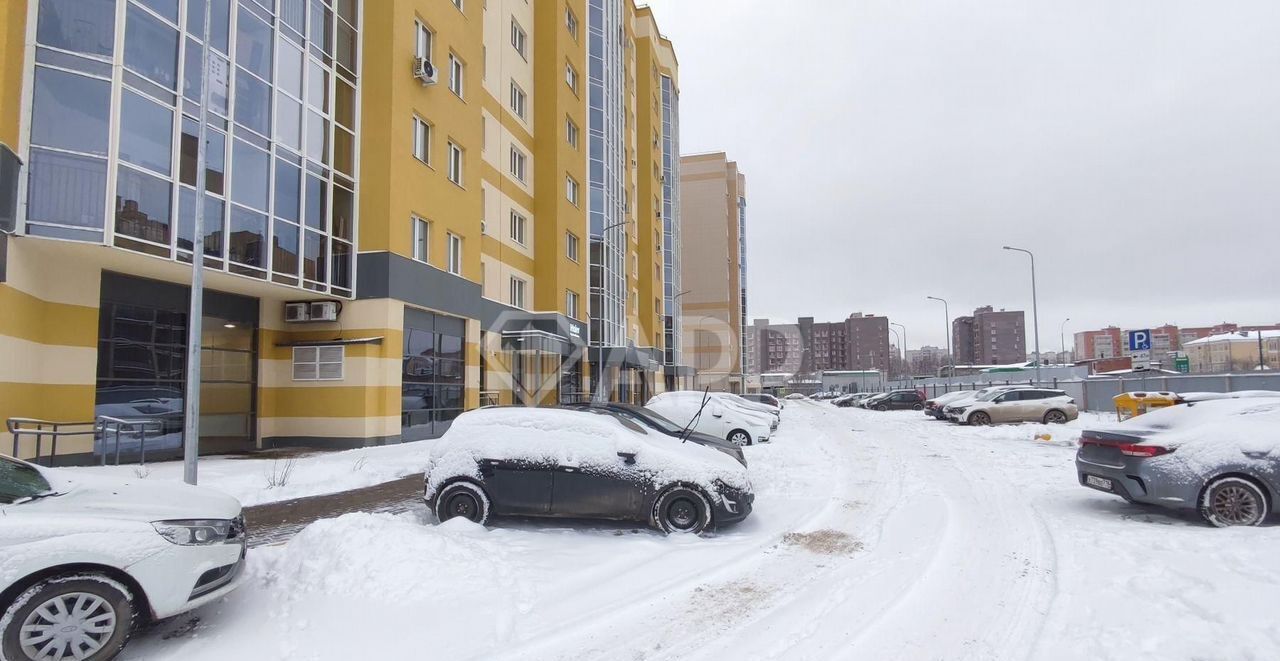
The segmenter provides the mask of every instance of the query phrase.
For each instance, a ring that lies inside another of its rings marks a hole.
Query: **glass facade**
[[[678,295],[682,290],[680,255],[680,187],[679,96],[673,80],[665,75],[661,79],[663,167],[663,259],[664,291],[664,361],[667,366],[682,365],[682,309]]]
[[[39,0],[36,21],[37,43],[26,179],[26,234],[96,242],[190,263],[196,243],[200,244],[206,267],[345,297],[352,296],[357,182],[355,177],[359,4],[358,0]],[[203,236],[194,237],[201,91],[206,2],[211,3]]]
[[[406,441],[437,437],[445,432],[464,407],[465,344],[465,323],[461,319],[432,314],[412,309],[406,309],[403,335],[402,440]]]
[[[588,206],[590,237],[590,342],[593,347],[624,346],[626,341],[626,254],[627,228],[624,224],[624,191],[625,161],[624,124],[623,9],[622,0],[588,0],[588,63],[589,167]]]

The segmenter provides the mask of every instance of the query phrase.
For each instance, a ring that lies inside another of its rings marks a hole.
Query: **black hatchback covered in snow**
[[[744,465],[727,453],[707,445],[689,442],[607,411],[509,407],[473,410],[459,417],[430,451],[424,490],[426,504],[441,521],[460,516],[482,524],[495,516],[542,516],[640,521],[666,532],[698,532],[745,518],[751,511],[753,495]]]

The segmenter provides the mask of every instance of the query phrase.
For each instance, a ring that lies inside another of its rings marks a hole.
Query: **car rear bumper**
[[[1200,480],[1177,479],[1167,470],[1168,462],[1155,462],[1141,458],[1127,458],[1119,462],[1091,460],[1078,454],[1076,460],[1078,480],[1081,486],[1116,495],[1128,501],[1154,505],[1174,509],[1195,509],[1201,486]],[[1098,478],[1109,483],[1102,483],[1089,477]]]

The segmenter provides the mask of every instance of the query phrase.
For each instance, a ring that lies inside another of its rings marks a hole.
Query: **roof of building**
[[[1243,331],[1213,335],[1185,342],[1184,346],[1208,344],[1222,342],[1258,342],[1260,334],[1262,339],[1271,339],[1280,338],[1280,330],[1269,330],[1267,331]]]

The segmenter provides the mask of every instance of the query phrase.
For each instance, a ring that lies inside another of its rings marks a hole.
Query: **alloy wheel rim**
[[[476,519],[476,513],[478,509],[478,504],[474,498],[468,494],[463,493],[456,494],[449,499],[446,510],[454,516],[460,516],[473,521]]]
[[[748,440],[747,435],[741,432],[736,432],[738,433],[733,434],[731,440],[734,443],[738,445],[745,445]]]
[[[1214,493],[1212,508],[1215,515],[1227,522],[1234,524],[1241,524],[1250,523],[1257,518],[1259,511],[1259,504],[1255,494],[1240,486],[1233,485],[1220,488]]]
[[[696,525],[698,518],[697,508],[693,502],[687,498],[682,497],[674,500],[668,508],[668,519],[673,527],[680,530],[687,530],[691,529]]]
[[[115,609],[101,596],[85,592],[73,592],[52,597],[33,610],[19,628],[19,644],[24,654],[40,661],[62,661],[66,659],[84,659],[101,650],[116,631],[117,621]]]
[[[982,413],[977,413],[972,416],[971,423],[978,425],[984,425],[989,422],[989,418],[986,414]]]
[[[1049,421],[1052,423],[1061,423],[1065,421],[1065,415],[1059,412],[1055,411],[1049,414]]]

